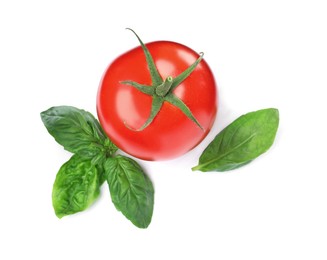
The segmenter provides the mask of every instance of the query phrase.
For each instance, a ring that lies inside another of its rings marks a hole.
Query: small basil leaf
[[[218,134],[205,150],[200,157],[198,166],[192,168],[192,170],[209,171],[226,171],[235,169],[247,164],[265,152],[270,148],[274,141],[278,127],[279,121],[279,113],[277,109],[271,108],[248,113],[238,118]]]
[[[84,110],[69,106],[60,106],[56,107],[53,107],[41,113],[41,118],[48,131],[55,139],[59,144],[63,145],[65,149],[73,153],[76,153],[87,158],[91,158],[95,156],[99,153],[106,153],[109,148],[111,153],[116,152],[117,148],[112,144],[103,131],[99,123],[92,114]]]
[[[89,207],[97,198],[100,192],[99,183],[98,171],[96,166],[92,164],[90,160],[81,157],[77,155],[73,155],[70,160],[64,163],[57,174],[53,187],[52,200],[55,213],[59,218],[82,211]]]
[[[140,228],[146,228],[150,224],[153,212],[154,200],[154,188],[149,178],[145,174],[140,166],[135,161],[130,158],[119,155],[115,157],[107,159],[105,166],[106,175],[112,200],[116,208],[124,214],[126,218],[130,220],[134,225]]]

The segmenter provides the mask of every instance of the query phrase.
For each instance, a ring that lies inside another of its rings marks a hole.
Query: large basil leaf
[[[100,192],[99,183],[98,171],[96,166],[92,164],[90,160],[81,157],[77,155],[73,155],[69,161],[68,161],[62,166],[57,174],[53,187],[52,198],[53,206],[56,214],[59,218],[82,211],[89,207],[97,198]]]
[[[140,166],[135,161],[130,158],[118,155],[116,157],[107,159],[105,166],[106,175],[112,200],[116,208],[120,211],[136,226],[140,228],[146,228],[150,224],[153,212],[154,200],[154,189],[150,180],[145,174]]]
[[[48,131],[55,139],[59,144],[63,145],[66,150],[80,155],[87,158],[92,158],[100,153],[108,153],[113,154],[117,149],[106,136],[97,120],[92,114],[84,110],[69,106],[56,106],[58,107],[53,107],[41,113],[41,118]]]
[[[192,168],[192,170],[209,171],[226,171],[238,168],[249,163],[270,148],[274,141],[279,122],[279,113],[277,109],[270,108],[248,113],[238,118],[217,135],[204,151],[200,157],[198,166]]]

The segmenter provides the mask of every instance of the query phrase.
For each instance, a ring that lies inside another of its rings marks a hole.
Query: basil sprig
[[[100,187],[106,180],[109,185],[110,193],[113,202],[117,209],[123,213],[134,225],[140,228],[146,228],[150,224],[153,212],[154,196],[154,190],[151,181],[146,175],[140,166],[133,159],[119,155],[115,155],[118,149],[108,138],[101,127],[97,119],[90,113],[84,110],[69,106],[57,106],[49,109],[41,113],[41,118],[48,131],[55,139],[60,144],[67,150],[75,154],[67,162],[62,165],[58,172],[53,186],[52,201],[55,213],[59,218],[85,210],[97,199],[100,193]]]
[[[118,149],[107,137],[96,118],[90,113],[84,110],[69,106],[58,106],[49,109],[41,113],[41,118],[49,133],[67,150],[75,154],[67,162],[62,165],[57,174],[53,187],[52,200],[55,213],[59,218],[85,210],[99,197],[101,185],[106,181],[109,187],[111,199],[117,210],[119,211],[136,226],[140,228],[147,228],[151,222],[154,203],[154,189],[151,181],[135,160],[121,155],[116,155]],[[207,147],[200,157],[198,166],[193,167],[192,170],[199,170],[204,172],[213,171],[226,171],[235,169],[247,164],[268,150],[274,142],[279,122],[279,113],[277,109],[270,108],[251,112],[240,117],[220,132]]]
[[[237,119],[220,132],[206,148],[200,157],[198,166],[193,167],[192,170],[199,170],[204,172],[213,171],[219,171],[221,172],[235,169],[247,164],[268,150],[274,142],[279,123],[279,114],[278,109],[270,108],[260,110],[243,115]]]

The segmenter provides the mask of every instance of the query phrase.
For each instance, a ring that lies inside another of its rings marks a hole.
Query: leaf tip
[[[58,219],[61,219],[66,215],[60,212],[56,212],[55,210],[55,214]]]
[[[276,121],[277,126],[279,123],[279,114],[280,114],[278,109],[276,108],[270,108],[269,111],[271,111],[271,117],[275,117],[274,118]]]
[[[265,109],[270,111],[278,116],[279,116],[279,110],[276,108],[275,108],[271,107],[273,108],[269,108]]]
[[[147,229],[149,226],[151,222],[151,220],[147,222],[144,222],[140,223],[133,221],[135,222],[131,221],[136,227],[137,227],[141,229]]]
[[[47,110],[40,112],[40,116],[43,121],[44,116],[45,117]]]
[[[273,108],[273,109],[275,112],[278,118],[279,118],[279,110],[277,108]]]

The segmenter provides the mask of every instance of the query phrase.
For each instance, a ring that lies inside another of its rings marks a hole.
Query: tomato
[[[141,45],[123,54],[114,60],[105,71],[99,87],[97,98],[97,111],[100,123],[108,136],[116,146],[125,152],[135,157],[145,160],[165,160],[175,158],[184,154],[199,144],[210,130],[215,120],[217,108],[217,94],[216,85],[213,74],[208,65],[199,54],[188,47],[175,42],[165,41],[152,42],[144,45],[138,37]],[[193,64],[193,68],[187,77],[177,84],[170,86],[173,81]],[[157,87],[160,83],[161,91]],[[137,88],[138,84],[142,87]]]

